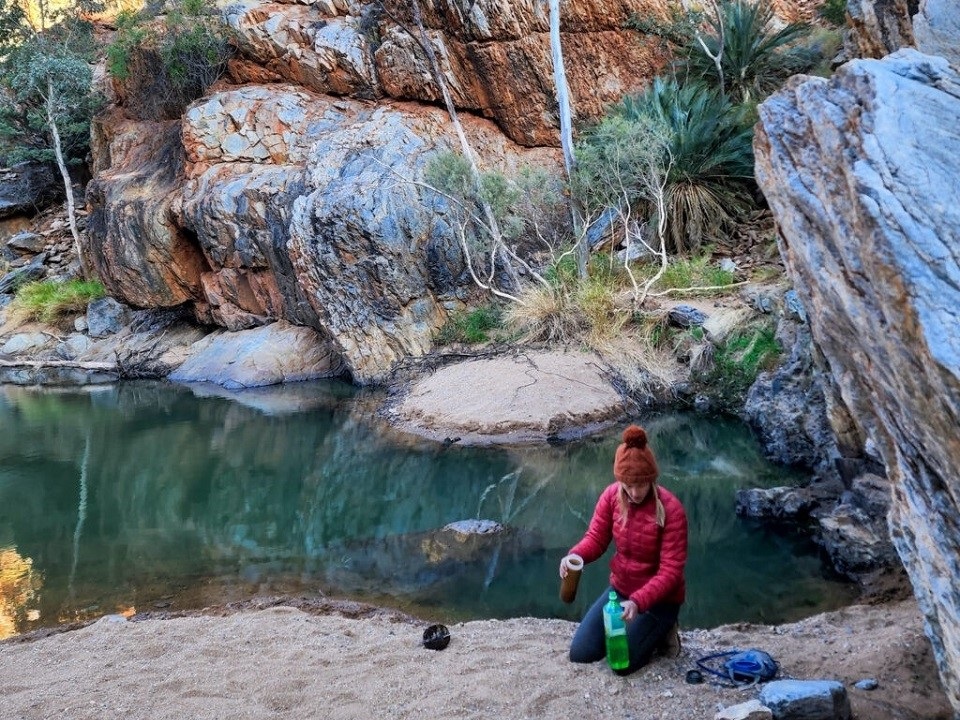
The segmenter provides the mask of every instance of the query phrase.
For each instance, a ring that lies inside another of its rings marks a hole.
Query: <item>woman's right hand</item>
[[[559,571],[559,575],[561,579],[565,578],[568,572],[568,568],[564,561],[565,558],[562,558],[560,562]]]

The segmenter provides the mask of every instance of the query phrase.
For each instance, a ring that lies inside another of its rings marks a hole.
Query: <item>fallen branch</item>
[[[748,280],[725,285],[705,286],[699,286],[684,288],[671,288],[654,293],[649,293],[648,296],[653,297],[659,297],[674,293],[683,293],[706,292],[729,289],[749,284],[752,282]]]

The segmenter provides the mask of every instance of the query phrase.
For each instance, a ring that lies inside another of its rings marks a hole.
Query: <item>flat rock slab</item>
[[[194,344],[193,353],[183,364],[169,375],[169,380],[186,383],[213,383],[231,389],[266,386],[281,383],[334,377],[341,373],[341,367],[327,343],[314,330],[281,321],[270,325],[237,332],[214,332]]]
[[[603,366],[594,354],[574,352],[544,351],[469,360],[443,367],[428,377],[415,382],[406,396],[386,412],[401,429],[437,440],[455,440],[463,444],[482,444],[534,442],[590,432],[621,419],[626,413],[621,397],[606,377]]]
[[[111,383],[119,380],[119,372],[115,364],[96,362],[79,362],[59,360],[7,361],[0,360],[0,383],[28,386],[38,385],[43,386],[78,386]]]

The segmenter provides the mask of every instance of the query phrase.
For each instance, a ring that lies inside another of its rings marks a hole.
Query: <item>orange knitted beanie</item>
[[[624,432],[622,438],[623,442],[617,447],[614,463],[614,477],[618,482],[633,483],[652,483],[657,480],[659,473],[655,458],[647,443],[647,437],[644,429],[635,425],[630,425]]]

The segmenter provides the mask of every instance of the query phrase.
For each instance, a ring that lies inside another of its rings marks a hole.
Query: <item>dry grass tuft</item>
[[[509,304],[505,312],[505,320],[508,327],[520,333],[524,340],[529,342],[578,343],[588,323],[587,319],[568,293],[564,292],[563,288],[546,288],[541,285],[530,288],[522,293],[521,302]]]
[[[626,391],[633,395],[662,395],[673,383],[682,380],[678,371],[678,365],[668,352],[653,346],[643,340],[642,333],[632,329],[604,339],[593,346],[622,382]]]

